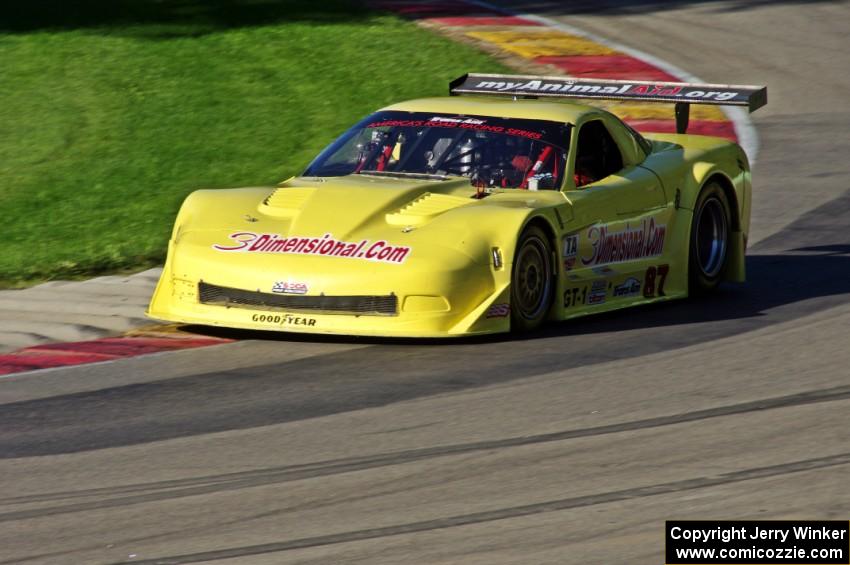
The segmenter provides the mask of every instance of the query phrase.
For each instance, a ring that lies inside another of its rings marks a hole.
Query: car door
[[[629,130],[613,116],[593,115],[579,125],[571,149],[572,178],[568,178],[565,193],[573,206],[573,220],[562,243],[565,283],[564,308],[568,309],[586,306],[598,306],[615,301],[631,301],[663,295],[663,281],[668,269],[662,260],[672,211],[671,203],[658,176],[650,170],[641,166],[645,154]]]

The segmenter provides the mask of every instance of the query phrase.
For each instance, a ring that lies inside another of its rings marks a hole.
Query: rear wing
[[[767,86],[698,84],[690,83],[633,81],[592,79],[578,79],[567,77],[520,75],[478,74],[469,73],[452,80],[449,89],[451,95],[468,94],[487,94],[528,98],[547,97],[624,100],[675,103],[676,128],[678,133],[686,133],[688,125],[690,104],[702,104],[744,106],[751,112],[767,104]]]

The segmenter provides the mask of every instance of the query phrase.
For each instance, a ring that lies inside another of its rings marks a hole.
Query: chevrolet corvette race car
[[[147,313],[150,317],[177,322],[266,330],[387,336],[440,337],[531,330],[546,322],[683,297],[712,290],[722,281],[742,281],[751,202],[751,181],[747,156],[738,145],[722,139],[686,134],[690,103],[740,105],[753,111],[766,103],[765,87],[470,74],[451,82],[450,96],[401,102],[368,115],[319,154],[303,173],[274,187],[195,191],[185,200],[174,224],[165,267]],[[609,112],[563,99],[570,98],[674,102],[678,134],[640,134]]]

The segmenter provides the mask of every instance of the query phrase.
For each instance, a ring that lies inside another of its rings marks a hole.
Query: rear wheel
[[[689,268],[689,290],[691,294],[700,294],[708,292],[716,288],[722,279],[728,263],[731,226],[731,214],[728,199],[718,183],[709,183],[702,190],[695,206],[690,239]]]
[[[552,251],[545,233],[537,226],[529,226],[520,237],[514,259],[511,282],[511,319],[512,329],[523,332],[532,330],[540,326],[545,319],[551,306],[554,289]]]

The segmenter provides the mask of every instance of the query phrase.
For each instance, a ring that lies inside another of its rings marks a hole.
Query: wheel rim
[[[697,261],[700,268],[705,276],[712,278],[718,275],[724,264],[727,247],[727,220],[725,210],[722,203],[716,198],[711,198],[704,203],[698,218],[696,235],[697,239],[696,243]]]
[[[548,255],[546,249],[545,243],[537,237],[530,237],[525,243],[520,251],[515,264],[515,280],[516,290],[515,295],[517,302],[515,306],[517,312],[524,318],[530,320],[538,318],[547,307],[547,298],[550,291],[551,281]]]

